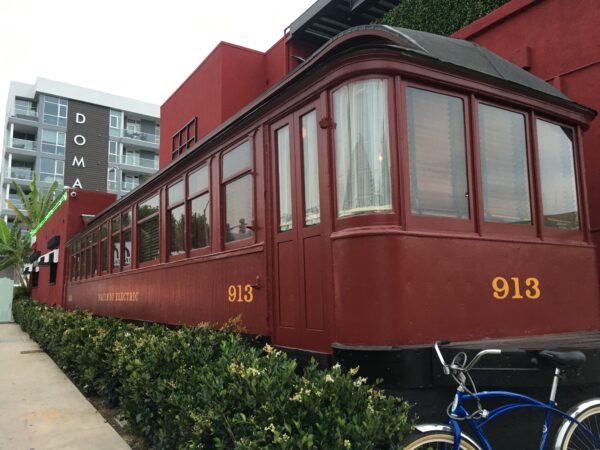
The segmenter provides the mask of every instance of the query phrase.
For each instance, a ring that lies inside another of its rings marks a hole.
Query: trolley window
[[[208,166],[206,165],[190,173],[188,177],[188,200],[190,219],[190,245],[192,250],[204,248],[210,246],[210,205],[209,182],[209,175]]]
[[[537,119],[537,134],[542,193],[542,204],[545,227],[570,230],[576,230],[580,228],[579,219],[575,169],[573,149],[573,133],[571,129]]]
[[[526,137],[524,115],[519,113],[483,104],[479,104],[479,127],[482,181],[484,206],[484,219],[489,222],[495,222],[519,224],[532,224],[532,217],[530,199]]]
[[[317,118],[316,111],[313,110],[301,117],[301,138],[303,157],[304,191],[305,226],[314,225],[320,223],[319,175],[318,170],[318,149]]]
[[[462,98],[442,94],[412,87],[408,87],[406,91],[408,130],[408,146],[410,182],[410,197],[412,214],[465,219],[469,218],[465,132],[464,105]]]
[[[168,194],[169,242],[169,255],[174,256],[185,254],[185,206],[184,202],[185,196],[185,187],[183,179],[168,188]]]
[[[252,228],[253,220],[253,180],[251,171],[252,167],[252,159],[250,142],[246,141],[230,151],[224,154],[222,162],[222,180],[224,185],[225,205],[224,239],[226,243],[251,238],[255,235]]]
[[[159,227],[159,212],[160,200],[158,194],[138,204],[137,210],[138,262],[142,263],[158,259],[159,255],[159,242],[160,238]]]
[[[367,213],[392,211],[391,196],[390,150],[389,139],[388,110],[388,89],[387,80],[381,79],[355,81],[340,88],[333,93],[333,106],[335,122],[335,141],[337,201],[338,214],[340,217]]]
[[[291,230],[293,226],[292,209],[291,171],[290,150],[290,135],[289,124],[276,131],[277,158],[278,164],[278,184],[279,206],[279,231],[285,231]]]

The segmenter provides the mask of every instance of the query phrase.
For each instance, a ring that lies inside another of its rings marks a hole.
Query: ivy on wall
[[[510,0],[403,0],[395,7],[386,13],[377,23],[429,32],[447,36],[451,34],[508,2]]]

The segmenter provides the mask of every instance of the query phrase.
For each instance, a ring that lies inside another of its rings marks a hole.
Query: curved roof
[[[403,28],[384,25],[366,25],[351,28],[337,35],[331,39],[312,55],[304,64],[315,58],[320,58],[330,49],[339,47],[339,41],[348,39],[357,35],[379,37],[380,43],[392,44],[408,56],[426,60],[446,67],[452,70],[481,74],[494,79],[502,84],[508,84],[534,95],[550,96],[562,103],[568,103],[577,109],[595,113],[591,109],[576,103],[555,87],[534,75],[479,45],[469,41]]]

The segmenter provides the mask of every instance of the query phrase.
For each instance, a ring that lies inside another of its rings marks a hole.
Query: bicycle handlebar
[[[452,369],[459,369],[463,371],[468,371],[472,369],[479,361],[483,357],[487,355],[500,355],[504,352],[505,353],[512,353],[523,352],[519,350],[510,350],[490,349],[486,349],[482,350],[476,354],[468,364],[464,367],[456,367],[446,363],[440,349],[440,346],[447,345],[451,342],[447,340],[441,340],[435,342],[434,347],[438,357],[442,365],[444,374],[446,375],[450,375]]]

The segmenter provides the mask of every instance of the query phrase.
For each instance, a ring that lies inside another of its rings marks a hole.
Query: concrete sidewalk
[[[56,365],[47,354],[41,352],[39,348],[17,324],[2,323],[0,327],[0,450],[125,450],[130,448],[116,432],[103,418]]]

